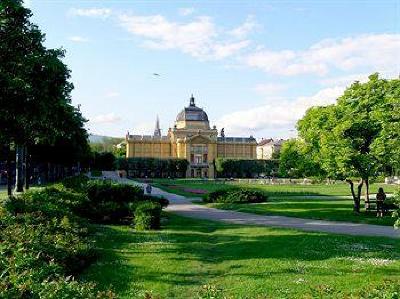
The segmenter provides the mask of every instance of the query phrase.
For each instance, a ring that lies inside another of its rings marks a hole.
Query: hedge
[[[161,212],[162,208],[160,203],[149,201],[143,201],[136,206],[134,213],[134,217],[135,229],[140,231],[154,229],[160,229]]]
[[[150,158],[141,158],[138,157],[134,158],[118,158],[116,161],[116,169],[123,170],[127,171],[128,175],[132,177],[138,177],[143,178],[147,177],[151,178],[158,177],[186,177],[186,173],[189,162],[185,159],[180,159],[170,158],[166,159]]]
[[[18,198],[11,198],[5,201],[0,209],[0,271],[1,275],[0,286],[0,298],[115,298],[112,292],[99,292],[94,284],[74,281],[72,277],[78,274],[94,260],[96,256],[93,246],[93,241],[88,234],[89,230],[88,222],[74,213],[74,209],[85,200],[85,196],[64,190],[58,190],[54,188],[47,188],[39,191],[31,191]]]
[[[208,194],[207,196],[203,198],[203,201],[209,203],[257,203],[264,202],[268,200],[268,196],[262,192],[254,190],[241,188],[231,188],[225,189],[217,190]]]

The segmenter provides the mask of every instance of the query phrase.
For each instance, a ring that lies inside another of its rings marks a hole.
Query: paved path
[[[306,219],[292,217],[278,216],[259,215],[234,211],[216,209],[194,204],[190,199],[180,195],[169,193],[158,188],[152,187],[152,195],[161,196],[165,197],[170,201],[170,205],[166,209],[166,211],[187,217],[217,221],[235,224],[252,225],[266,226],[295,229],[307,231],[312,231],[350,235],[367,236],[377,236],[395,238],[400,238],[400,230],[396,230],[392,227],[375,225],[330,221]],[[117,180],[123,183],[144,185],[128,179],[121,179],[113,172],[104,172],[105,176],[112,179]]]

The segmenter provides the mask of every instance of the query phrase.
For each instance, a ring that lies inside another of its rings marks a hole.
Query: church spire
[[[157,115],[155,128],[154,132],[154,136],[161,137],[161,132],[159,120],[159,116]]]
[[[193,93],[190,98],[190,106],[192,107],[196,106],[195,103],[195,99],[193,95]]]

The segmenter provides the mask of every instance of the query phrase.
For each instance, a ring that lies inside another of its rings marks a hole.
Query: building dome
[[[186,121],[195,121],[208,122],[208,116],[204,110],[196,106],[195,103],[193,95],[192,95],[190,99],[190,104],[189,106],[184,108],[177,116],[176,120],[177,122]]]

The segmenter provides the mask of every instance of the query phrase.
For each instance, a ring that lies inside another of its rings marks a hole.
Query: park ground
[[[111,286],[121,298],[350,298],[358,298],[368,293],[382,295],[394,293],[400,284],[400,243],[398,239],[358,237],[251,226],[239,226],[185,218],[167,213],[161,231],[137,232],[129,226],[99,226],[97,230],[98,244],[101,253],[98,262],[84,273],[83,278],[95,281],[104,288]]]
[[[251,188],[265,192],[269,197],[268,202],[260,204],[207,204],[211,207],[265,215],[274,215],[294,217],[310,219],[315,219],[384,225],[390,226],[394,224],[394,220],[390,215],[382,218],[377,218],[376,213],[363,211],[359,214],[353,213],[353,202],[348,184],[342,183],[330,185],[321,184],[305,185],[269,185],[228,183],[208,181],[192,180],[180,180],[154,179],[152,184],[166,191],[190,197],[203,197],[209,192],[225,188],[236,186]],[[370,185],[370,191],[372,194],[376,193],[379,187],[383,187],[388,194],[400,190],[400,186],[375,183]],[[374,198],[373,194],[370,198]]]
[[[96,282],[101,289],[111,288],[121,298],[312,298],[391,298],[400,292],[400,240],[378,237],[349,236],[265,227],[236,225],[210,221],[190,219],[165,212],[160,231],[137,232],[130,226],[113,226],[99,225],[95,226],[96,246],[99,252],[99,258],[96,263],[85,270],[80,278]],[[322,186],[295,186],[289,189],[284,186],[276,186],[272,203],[282,203],[289,192],[293,196],[304,196],[317,195],[322,197],[343,195],[345,185],[324,190]],[[186,187],[199,189],[198,184],[186,181],[175,181]],[[209,184],[203,184],[204,191],[222,187]],[[313,197],[311,202],[322,202],[322,199]],[[5,191],[0,191],[0,197],[6,198]],[[293,200],[295,205],[299,205],[302,200]],[[193,196],[192,192],[182,191]],[[327,204],[333,201],[326,199]]]

